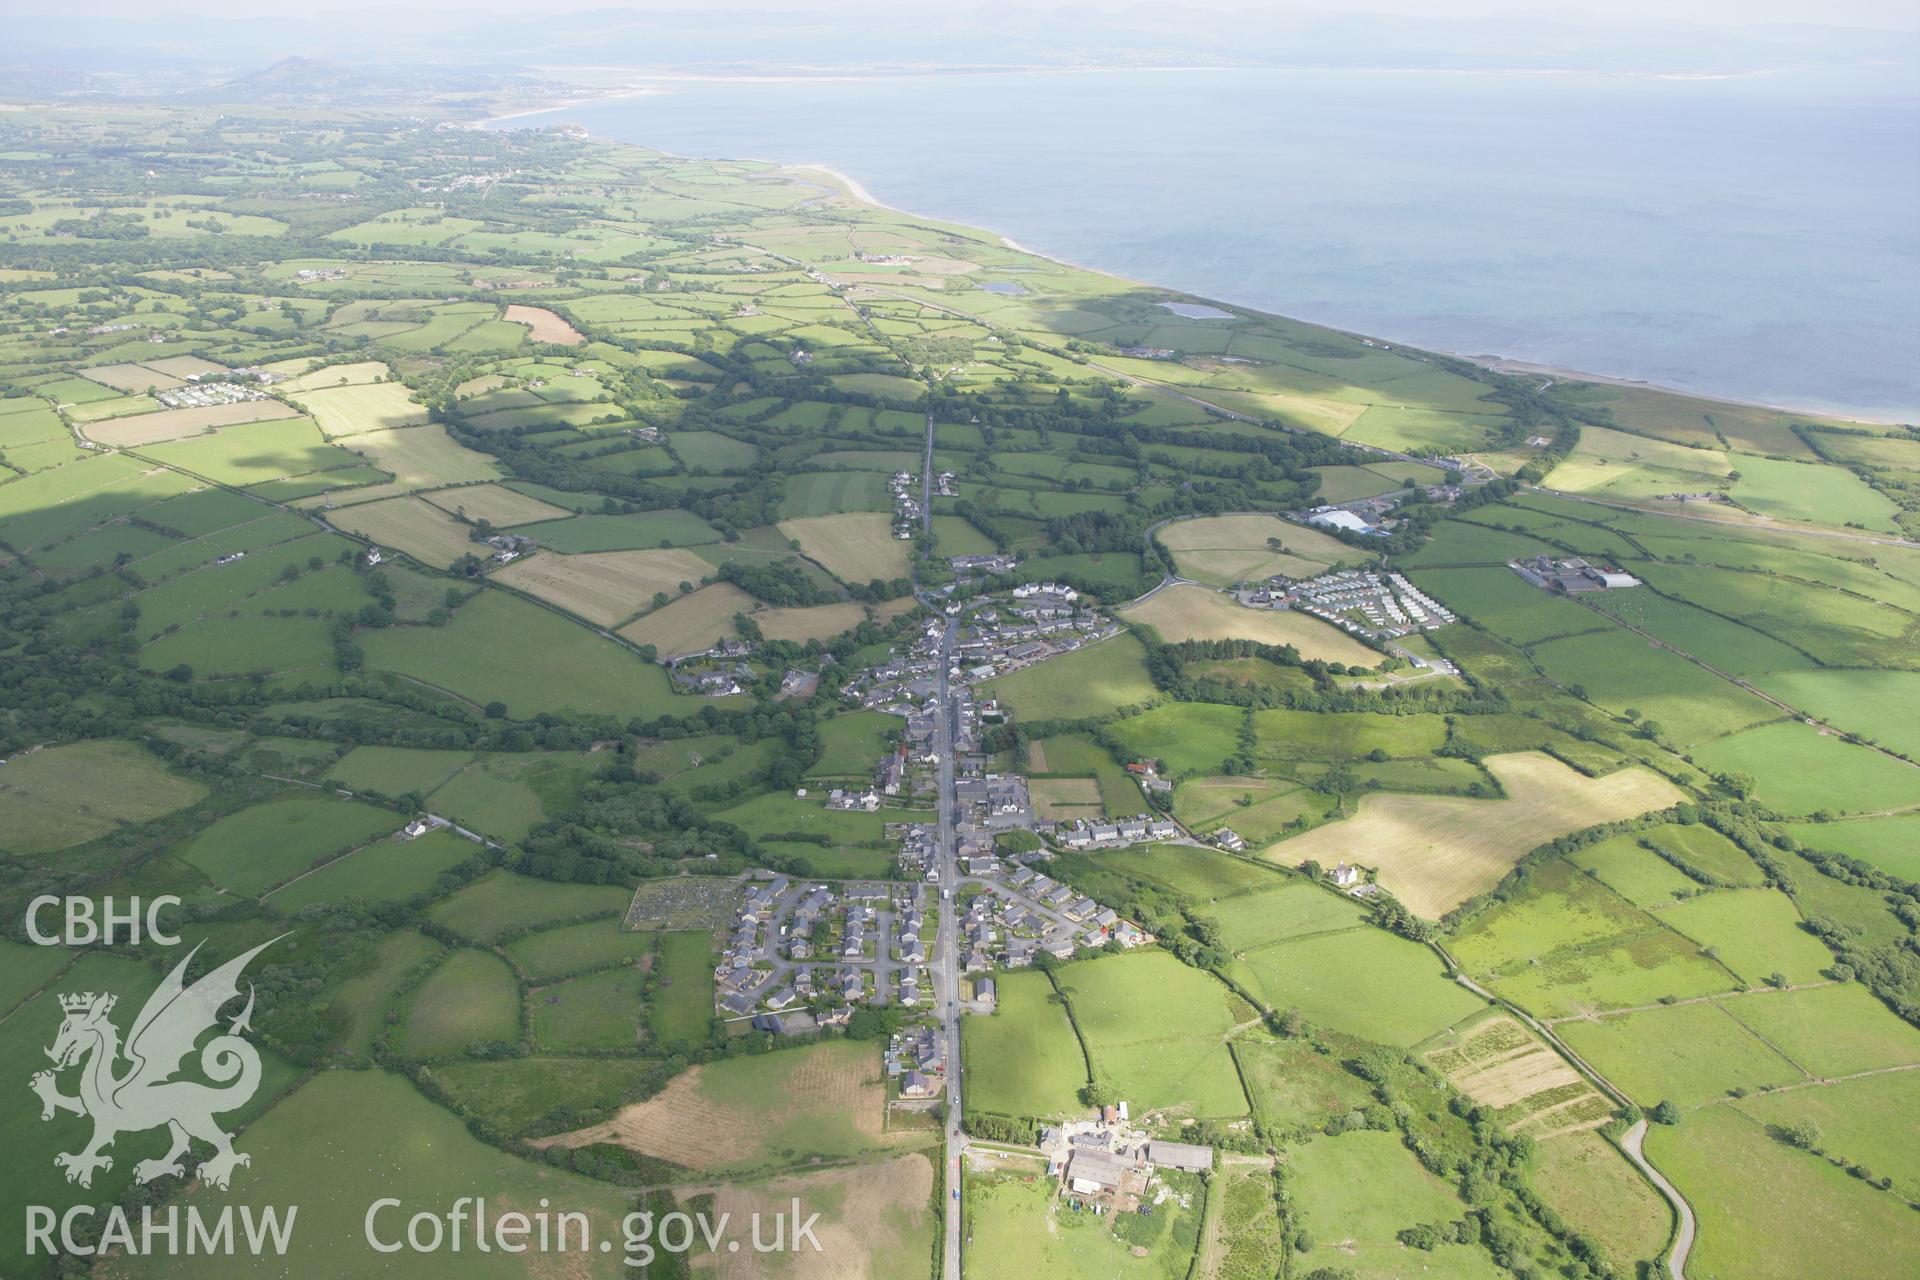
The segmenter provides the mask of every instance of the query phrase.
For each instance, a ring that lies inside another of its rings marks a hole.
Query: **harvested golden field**
[[[709,1214],[730,1214],[732,1223],[769,1222],[797,1201],[811,1213],[818,1207],[822,1214],[812,1233],[820,1248],[763,1254],[747,1249],[709,1254],[695,1263],[696,1273],[724,1280],[759,1280],[776,1276],[784,1280],[923,1280],[929,1273],[935,1165],[925,1154],[911,1153],[876,1163],[778,1177],[763,1183],[678,1187],[673,1190],[682,1204],[701,1194],[715,1197]]]
[[[281,401],[269,399],[162,411],[115,419],[88,425],[84,432],[87,438],[114,447],[136,446],[180,439],[222,426],[296,418],[300,416],[298,410]]]
[[[768,639],[802,642],[812,639],[824,640],[857,626],[866,616],[864,606],[852,601],[807,607],[771,608],[751,616]]]
[[[690,1067],[648,1100],[624,1108],[609,1121],[544,1140],[536,1145],[582,1146],[610,1142],[702,1172],[750,1168],[851,1154],[884,1145],[885,1085],[878,1052],[870,1043],[831,1041],[811,1046]],[[924,1132],[909,1137],[924,1142]]]
[[[464,555],[490,550],[469,540],[468,529],[445,512],[415,497],[397,497],[338,509],[327,514],[334,526],[404,552],[423,563],[445,568]]]
[[[585,343],[587,339],[565,319],[548,309],[516,304],[505,307],[504,319],[508,322],[528,326],[532,341],[573,346]]]
[[[678,595],[680,582],[697,583],[712,571],[712,565],[681,548],[563,555],[545,551],[514,562],[493,575],[496,579],[602,626],[612,626],[651,606],[657,592]]]
[[[1326,534],[1267,515],[1227,515],[1178,521],[1157,530],[1157,539],[1174,557],[1180,575],[1221,586],[1264,579],[1277,574],[1298,578],[1314,577],[1339,561],[1357,563],[1370,557]],[[1268,539],[1278,538],[1285,551],[1273,551]]]
[[[1120,615],[1130,621],[1151,627],[1168,643],[1196,640],[1245,639],[1271,645],[1293,645],[1303,657],[1371,667],[1382,661],[1382,655],[1330,624],[1306,614],[1288,610],[1269,610],[1244,607],[1228,595],[1200,586],[1183,584],[1167,587],[1141,603],[1122,609]]]
[[[498,528],[567,517],[571,512],[500,485],[482,484],[432,492],[423,496],[435,505],[449,512],[459,512],[474,520],[487,520]]]
[[[909,576],[911,542],[893,538],[890,516],[884,513],[858,512],[784,520],[777,525],[783,536],[800,542],[803,553],[845,582],[865,583],[875,578],[890,579]]]
[[[398,382],[368,383],[290,393],[294,403],[306,410],[330,439],[426,423],[427,409],[412,399],[408,387]]]
[[[714,583],[650,612],[619,630],[618,634],[638,645],[653,645],[661,656],[668,657],[697,652],[710,648],[721,638],[736,637],[733,616],[753,607],[754,597],[730,583]]]
[[[1522,752],[1488,757],[1484,764],[1508,794],[1502,799],[1372,793],[1361,798],[1357,814],[1269,847],[1262,856],[1291,866],[1313,859],[1328,867],[1342,861],[1377,869],[1379,881],[1419,916],[1436,918],[1475,895],[1491,890],[1526,853],[1554,838],[1599,823],[1622,820],[1675,804],[1686,798],[1669,781],[1637,765],[1595,780],[1540,752]]]

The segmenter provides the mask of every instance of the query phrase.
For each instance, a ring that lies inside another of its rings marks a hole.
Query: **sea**
[[[575,123],[600,136],[686,155],[827,165],[848,174],[884,204],[996,231],[1037,252],[1160,286],[1431,349],[1550,365],[1730,398],[1880,420],[1920,421],[1920,89],[1898,77],[1793,71],[1718,76],[1283,69],[1165,69],[633,80],[646,92],[495,123],[497,128]]]

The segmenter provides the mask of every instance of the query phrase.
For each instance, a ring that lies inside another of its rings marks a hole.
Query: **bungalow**
[[[937,1091],[935,1084],[924,1074],[917,1070],[908,1070],[902,1077],[900,1093],[903,1098],[926,1098],[932,1096]]]

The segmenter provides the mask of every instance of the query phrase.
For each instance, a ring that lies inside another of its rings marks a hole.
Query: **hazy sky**
[[[1396,13],[1432,20],[1454,17],[1471,19],[1590,20],[1613,26],[1640,21],[1721,26],[1787,22],[1907,29],[1920,28],[1920,5],[1911,0],[1355,0],[1350,4],[1327,0],[1173,0],[1159,9],[1188,9],[1225,18],[1236,12],[1319,14]],[[0,0],[0,13],[58,13],[78,20],[121,13],[160,18],[170,13],[258,18],[264,13],[254,0],[73,0]],[[856,13],[877,7],[872,0],[638,0],[559,0],[542,6],[556,13],[598,10],[775,10],[812,13],[828,21],[836,10]],[[403,0],[406,10],[526,13],[525,0]],[[366,0],[302,0],[297,9],[302,15],[391,13],[391,6]],[[1035,8],[1123,11],[1139,7],[1138,0],[1069,0],[1064,5],[1042,4]],[[963,3],[947,10],[985,7]]]

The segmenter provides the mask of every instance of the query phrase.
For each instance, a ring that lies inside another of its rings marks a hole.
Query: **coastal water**
[[[598,135],[690,155],[826,164],[847,173],[885,204],[998,231],[1036,250],[1126,276],[1364,333],[1469,355],[1492,354],[1743,399],[1913,422],[1920,412],[1920,92],[1787,74],[1720,79],[1495,73],[1197,70],[659,81],[657,91],[502,123],[580,123]]]

